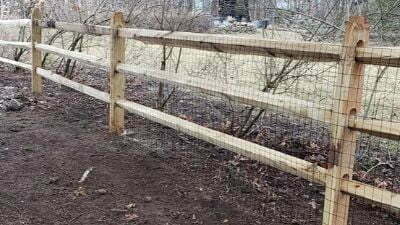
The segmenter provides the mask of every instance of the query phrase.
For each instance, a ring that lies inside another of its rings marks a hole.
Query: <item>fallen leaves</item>
[[[127,209],[132,209],[136,207],[136,204],[135,203],[131,203],[127,205],[126,206]]]
[[[374,184],[379,188],[381,188],[386,189],[387,187],[392,185],[393,184],[389,181],[384,180],[380,178],[376,178],[374,181]]]
[[[315,211],[317,208],[317,204],[313,199],[312,201],[308,203]]]
[[[86,196],[87,194],[86,189],[83,187],[79,187],[78,189],[73,192],[76,197],[82,196]]]

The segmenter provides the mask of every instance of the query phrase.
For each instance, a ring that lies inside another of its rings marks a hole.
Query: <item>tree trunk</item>
[[[211,4],[211,14],[214,16],[218,16],[219,14],[219,0],[210,0],[212,1]]]
[[[249,11],[249,0],[219,0],[219,15],[224,18],[230,16],[237,19],[238,20],[247,19],[248,21],[250,20]]]
[[[229,16],[234,17],[235,19],[236,15],[235,12],[236,0],[219,0],[219,14],[220,16],[225,18]]]

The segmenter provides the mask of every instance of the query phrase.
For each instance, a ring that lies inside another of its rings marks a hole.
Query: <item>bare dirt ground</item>
[[[289,175],[244,159],[234,160],[237,156],[221,149],[135,116],[129,116],[129,124],[134,133],[129,137],[116,137],[108,134],[106,123],[106,105],[80,94],[46,82],[45,94],[37,99],[30,95],[28,89],[23,90],[25,107],[21,111],[0,113],[0,225],[29,224],[158,224],[166,225],[185,224],[321,224],[323,203],[323,188]],[[399,224],[395,217],[359,201],[353,201],[351,213],[351,224]],[[0,86],[29,87],[29,75],[25,73],[10,73],[3,70],[0,74]],[[84,183],[77,183],[84,171],[90,167],[94,168]]]

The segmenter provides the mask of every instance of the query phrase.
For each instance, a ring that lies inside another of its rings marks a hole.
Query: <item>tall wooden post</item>
[[[356,47],[363,47],[367,45],[369,40],[369,26],[364,17],[351,17],[347,23],[338,75],[335,85],[334,96],[332,130],[332,137],[331,162],[327,172],[323,220],[323,225],[347,225],[350,199],[350,195],[340,192],[341,179],[352,179],[354,161],[358,132],[350,130],[348,127],[350,117],[354,116],[361,111],[364,70],[365,65],[358,63],[355,59]]]
[[[116,68],[119,63],[124,63],[125,57],[125,38],[118,37],[118,28],[121,28],[125,26],[123,15],[121,12],[117,12],[112,15],[111,24],[112,32],[111,36],[110,51],[110,71],[109,75],[110,101],[109,122],[110,132],[117,134],[122,134],[124,130],[124,118],[125,112],[123,108],[119,107],[116,103],[117,100],[124,99],[125,93],[125,78],[123,74],[117,72]]]
[[[42,56],[42,55],[41,51],[36,49],[35,46],[36,43],[41,43],[42,41],[42,30],[38,22],[40,21],[41,17],[41,13],[39,9],[35,7],[32,11],[31,20],[31,37],[32,49],[31,51],[32,57],[31,61],[32,65],[31,79],[32,85],[32,92],[35,94],[41,94],[43,89],[42,84],[42,77],[38,75],[36,69],[41,66]]]

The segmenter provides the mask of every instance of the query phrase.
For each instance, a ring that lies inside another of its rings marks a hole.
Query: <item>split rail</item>
[[[122,13],[113,13],[111,26],[101,26],[55,22],[49,23],[42,20],[38,9],[33,9],[32,20],[0,21],[0,24],[30,25],[32,30],[32,42],[22,42],[0,41],[0,46],[6,46],[31,49],[32,63],[27,64],[0,57],[0,62],[6,63],[32,71],[32,91],[36,94],[42,94],[42,78],[61,84],[109,104],[109,128],[112,133],[120,134],[124,132],[124,115],[126,111],[132,113],[255,160],[283,171],[326,186],[323,216],[323,225],[344,225],[348,223],[348,216],[350,196],[358,196],[389,207],[400,209],[400,195],[387,190],[353,180],[352,176],[354,161],[351,157],[355,155],[357,134],[361,132],[394,140],[400,140],[400,128],[398,123],[356,117],[360,111],[364,70],[365,64],[400,67],[400,50],[368,47],[369,29],[364,17],[353,17],[347,24],[343,45],[323,43],[264,40],[253,41],[247,38],[231,37],[226,43],[226,36],[181,32],[175,32],[126,28]],[[329,123],[332,128],[332,157],[325,169],[315,164],[196,124],[125,99],[125,75],[132,75],[147,79],[165,82],[216,96],[223,96],[240,103],[267,109],[272,106],[308,118]],[[266,93],[232,85],[218,86],[213,82],[180,74],[129,65],[124,63],[126,39],[133,39],[147,44],[172,46],[226,53],[298,59],[322,62],[340,62],[334,94],[334,108],[329,108],[309,102],[288,97]],[[50,53],[108,70],[109,74],[109,94],[69,79],[41,68],[42,53]],[[70,51],[41,43],[44,28],[95,35],[110,35],[110,62],[106,63],[98,57]]]

